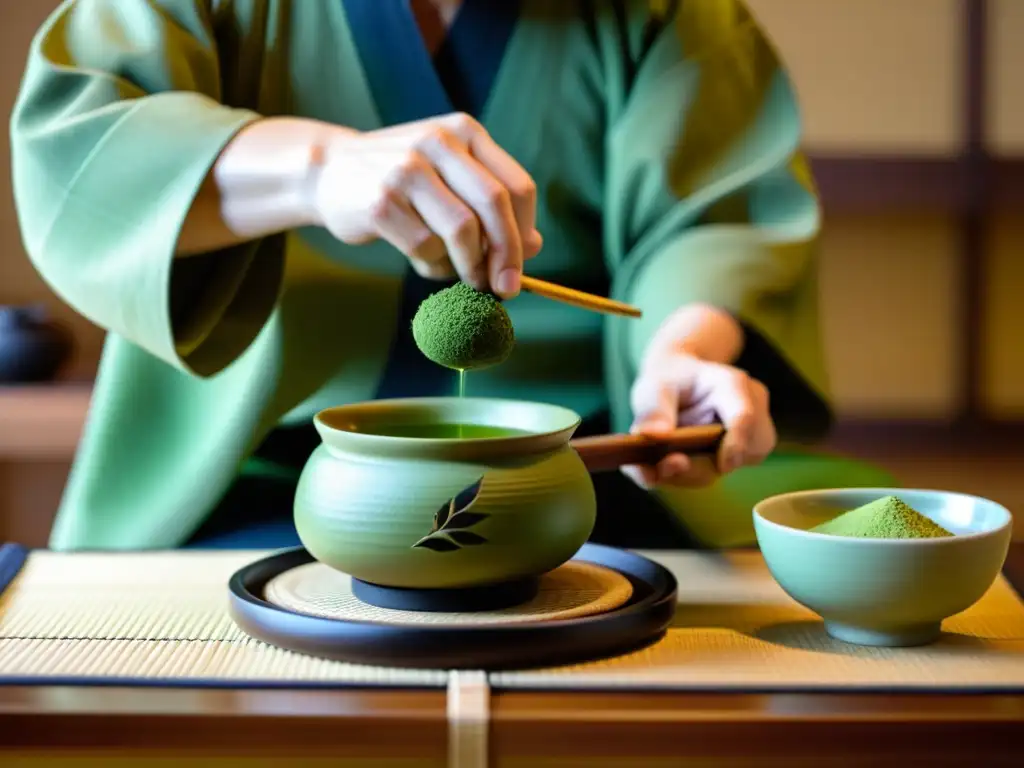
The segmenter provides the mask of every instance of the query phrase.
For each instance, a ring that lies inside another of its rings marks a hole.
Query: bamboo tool
[[[641,464],[654,464],[670,453],[679,452],[689,455],[715,453],[726,430],[720,425],[682,427],[659,437],[628,434],[613,434],[573,439],[570,444],[577,452],[590,472],[613,471],[624,465]]]
[[[642,316],[641,310],[632,305],[569,288],[527,276],[522,274],[521,281],[521,288],[531,293],[568,304],[603,313],[637,318]]]

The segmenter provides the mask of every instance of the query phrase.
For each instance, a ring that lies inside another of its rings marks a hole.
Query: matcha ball
[[[418,347],[427,358],[440,365],[457,370],[467,370],[487,367],[504,361],[512,351],[515,339],[511,321],[505,309],[497,298],[491,294],[478,291],[466,283],[459,282],[432,295],[422,302],[412,322],[413,337]]]

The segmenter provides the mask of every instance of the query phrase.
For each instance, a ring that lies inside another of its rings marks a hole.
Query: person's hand
[[[664,336],[649,348],[631,392],[631,403],[634,415],[631,432],[654,435],[671,431],[680,426],[722,423],[726,431],[717,456],[712,459],[671,453],[654,466],[625,466],[622,471],[643,487],[666,485],[695,488],[711,484],[721,475],[743,466],[760,463],[775,447],[777,435],[769,410],[769,394],[763,384],[737,368],[703,359],[684,343],[666,343]]]
[[[416,272],[427,278],[442,279],[456,276],[480,290],[489,290],[506,299],[519,293],[523,262],[537,254],[542,240],[535,228],[536,186],[528,173],[492,139],[478,122],[465,114],[455,114],[364,133],[340,129],[325,142],[310,189],[316,221],[344,243],[359,244],[383,238],[407,256]]]

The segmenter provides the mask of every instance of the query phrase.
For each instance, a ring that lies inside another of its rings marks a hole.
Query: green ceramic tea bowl
[[[569,442],[581,419],[573,411],[557,406],[513,400],[473,398],[422,398],[374,401],[330,408],[318,413],[313,421],[322,441],[309,458],[299,479],[294,505],[296,529],[304,546],[317,560],[365,582],[383,587],[421,589],[456,589],[494,585],[540,575],[568,561],[588,539],[596,518],[596,498],[588,470]]]
[[[878,646],[910,646],[930,643],[940,637],[942,621],[970,607],[989,589],[1003,567],[1011,539],[1011,514],[1003,506],[979,497],[943,491],[880,488],[802,491],[774,496],[755,505],[753,516],[758,543],[772,576],[789,596],[821,617],[828,633],[834,638],[855,644]],[[853,538],[821,534],[808,530],[842,513],[891,494],[899,498],[952,533],[953,537],[918,539],[883,539]]]

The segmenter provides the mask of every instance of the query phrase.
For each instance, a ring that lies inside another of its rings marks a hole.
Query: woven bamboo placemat
[[[229,617],[226,585],[233,572],[268,553],[248,551],[178,551],[147,553],[60,553],[33,551],[19,574],[0,598],[0,682],[6,678],[79,679],[109,681],[132,680],[152,684],[311,685],[444,688],[448,677],[445,671],[373,667],[322,660],[274,648],[246,636]]]
[[[633,591],[630,581],[617,571],[585,562],[571,561],[541,577],[537,596],[520,605],[500,610],[455,613],[441,612],[424,612],[379,608],[363,603],[352,593],[352,578],[320,563],[310,563],[283,573],[267,582],[264,592],[268,602],[298,613],[348,621],[379,622],[404,626],[454,625],[469,626],[496,626],[541,621],[553,621],[579,618],[608,612],[628,602]]]
[[[644,553],[669,567],[679,580],[679,604],[675,620],[664,640],[642,651],[599,662],[540,671],[491,674],[490,682],[493,688],[676,690],[744,690],[763,691],[852,689],[950,691],[1024,690],[1024,603],[1002,575],[978,604],[943,623],[944,635],[938,643],[918,648],[890,649],[853,646],[829,638],[817,616],[789,599],[774,580],[757,552],[718,553],[682,553]]]
[[[94,554],[35,552],[0,598],[0,682],[28,678],[42,682],[102,680],[124,684],[315,685],[390,686],[444,688],[449,677],[445,671],[379,668],[320,660],[269,647],[244,635],[227,616],[226,581],[236,569],[268,553],[183,551],[154,553]],[[772,580],[758,554],[647,553],[670,568],[679,580],[680,604],[674,625],[663,640],[645,650],[601,662],[548,670],[490,674],[492,688],[574,689],[781,690],[881,689],[886,690],[1024,690],[1024,603],[1001,577],[979,603],[945,623],[946,636],[936,645],[913,649],[874,649],[851,646],[827,638],[815,616],[791,601]]]

